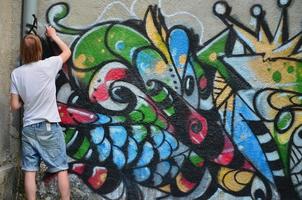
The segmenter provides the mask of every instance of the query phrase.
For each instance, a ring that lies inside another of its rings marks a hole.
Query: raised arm
[[[50,37],[54,42],[58,45],[62,52],[61,53],[59,56],[62,58],[64,64],[67,61],[71,55],[71,52],[69,47],[60,39],[56,33],[56,30],[50,26],[46,27],[46,36]]]

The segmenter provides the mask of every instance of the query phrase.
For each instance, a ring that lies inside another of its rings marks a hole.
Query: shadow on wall
[[[131,19],[124,21],[104,21],[82,29],[65,26],[60,22],[69,14],[69,6],[65,3],[52,4],[47,13],[47,21],[59,32],[77,37],[71,46],[73,53],[72,58],[64,66],[57,79],[57,101],[65,133],[68,154],[70,158],[70,173],[77,175],[72,178],[74,187],[85,184],[91,191],[106,198],[147,199],[163,198],[184,199],[217,199],[219,194],[227,198],[278,199],[293,199],[302,198],[301,160],[302,156],[302,109],[301,105],[302,95],[301,33],[289,38],[287,12],[290,1],[279,0],[278,4],[282,14],[274,34],[268,26],[261,5],[254,5],[251,9],[251,15],[257,20],[255,30],[251,30],[231,16],[231,7],[224,1],[218,1],[213,6],[213,12],[227,27],[202,46],[199,45],[199,37],[181,24],[170,27],[165,26],[165,18],[157,6],[149,6],[143,20]],[[145,191],[156,191],[146,198]],[[75,183],[76,177],[83,181]]]

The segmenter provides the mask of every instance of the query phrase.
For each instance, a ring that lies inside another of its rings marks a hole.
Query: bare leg
[[[32,171],[25,171],[24,184],[26,196],[27,200],[35,200],[36,198],[36,182],[35,178],[36,176],[36,172]]]
[[[64,200],[70,200],[70,188],[69,183],[68,172],[66,170],[58,172],[58,185],[61,196],[61,199]]]

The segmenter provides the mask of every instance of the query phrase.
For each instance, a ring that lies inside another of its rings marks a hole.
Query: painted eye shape
[[[194,81],[193,76],[186,76],[184,82],[184,91],[187,96],[189,96],[193,93],[194,89]]]
[[[131,91],[127,88],[125,87],[120,86],[112,88],[111,93],[111,98],[120,103],[128,103],[128,100],[130,99],[126,98],[130,96],[128,95],[131,95]]]
[[[293,140],[292,140],[294,145],[298,147],[302,147],[302,126],[299,127],[294,131],[293,136]]]
[[[199,144],[203,142],[207,134],[208,128],[207,124],[206,119],[200,116],[197,117],[199,118],[192,117],[189,123],[189,133],[191,141],[195,144]]]
[[[254,193],[255,198],[258,199],[265,199],[265,195],[264,191],[260,190],[262,189],[257,189]]]
[[[197,121],[192,122],[191,126],[191,130],[195,133],[197,134],[202,130],[202,126],[201,122],[196,120]]]
[[[282,111],[277,114],[275,124],[274,124],[278,133],[282,134],[289,130],[292,126],[294,122],[295,114],[294,112],[289,110],[284,110],[286,111]]]
[[[255,177],[252,184],[251,189],[251,194],[253,198],[253,199],[262,200],[267,199],[267,195],[269,188],[267,188],[263,182],[257,177]]]

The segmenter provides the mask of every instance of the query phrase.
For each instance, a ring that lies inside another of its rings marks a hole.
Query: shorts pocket
[[[42,133],[37,135],[38,140],[41,146],[47,148],[58,148],[58,137],[55,132],[50,131],[46,131]]]

